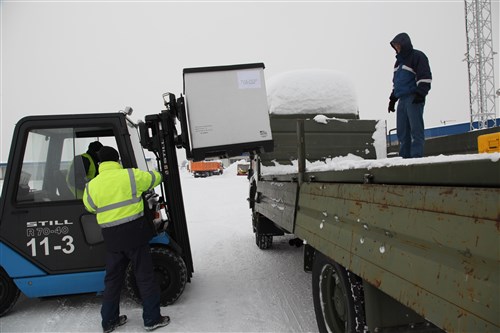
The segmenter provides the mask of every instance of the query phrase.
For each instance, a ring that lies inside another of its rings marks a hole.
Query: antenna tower
[[[464,0],[465,4],[466,33],[467,37],[467,50],[466,59],[468,64],[470,107],[470,130],[489,128],[497,126],[496,119],[494,65],[494,55],[492,43],[491,0]]]

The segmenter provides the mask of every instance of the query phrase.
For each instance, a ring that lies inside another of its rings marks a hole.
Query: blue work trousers
[[[423,157],[424,153],[424,144],[425,140],[423,115],[425,103],[413,104],[414,94],[400,97],[397,108],[397,135],[400,146],[399,155],[404,158],[414,158]]]
[[[130,261],[134,268],[134,272],[137,284],[143,303],[143,320],[145,326],[150,326],[155,324],[161,319],[160,306],[160,289],[154,275],[153,266],[149,245],[144,245],[130,250],[114,252],[106,251],[106,266],[105,287],[101,309],[102,323],[103,328],[106,329],[113,325],[118,319],[120,312],[120,295],[124,282],[127,267]]]

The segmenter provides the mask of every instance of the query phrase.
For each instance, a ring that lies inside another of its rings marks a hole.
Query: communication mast
[[[489,128],[497,126],[496,119],[494,65],[494,55],[492,43],[491,0],[464,0],[465,6],[467,45],[467,50],[466,59],[468,64],[469,84],[470,106],[470,130]]]

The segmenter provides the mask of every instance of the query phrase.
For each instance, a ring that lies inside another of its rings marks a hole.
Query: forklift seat
[[[58,198],[61,200],[66,200],[75,199],[75,195],[71,192],[66,182],[66,176],[67,170],[55,170],[54,173],[54,179],[58,194]]]

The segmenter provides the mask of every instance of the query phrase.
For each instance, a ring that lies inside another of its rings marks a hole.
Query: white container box
[[[241,155],[246,152],[271,151],[273,147],[264,75],[264,63],[194,68],[185,68],[183,72],[185,100],[192,159],[199,160],[212,156],[227,157]]]

